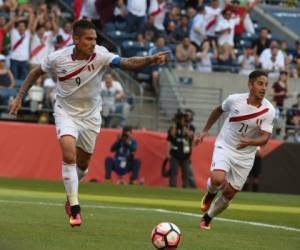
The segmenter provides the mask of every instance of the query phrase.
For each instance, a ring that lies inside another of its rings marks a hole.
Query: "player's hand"
[[[240,140],[239,144],[238,144],[236,149],[239,150],[244,148],[250,145],[251,145],[251,138],[249,138],[245,137],[242,133],[242,137],[241,135]]]
[[[170,53],[169,51],[163,51],[165,52],[160,52],[152,56],[153,58],[153,63],[156,64],[164,64],[166,63]]]
[[[20,98],[16,97],[9,105],[9,114],[17,115],[18,112],[22,105],[22,100]]]
[[[207,131],[203,131],[197,134],[196,135],[193,142],[193,143],[196,147],[198,144],[203,142],[204,137],[208,135],[208,132]]]

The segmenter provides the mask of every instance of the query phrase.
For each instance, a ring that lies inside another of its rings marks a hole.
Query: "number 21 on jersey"
[[[242,122],[241,125],[240,129],[238,131],[242,133],[246,133],[248,128],[248,124]]]

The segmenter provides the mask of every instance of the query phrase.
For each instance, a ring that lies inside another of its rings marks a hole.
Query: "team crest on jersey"
[[[89,65],[88,66],[88,71],[90,71],[94,70],[94,66],[95,65],[91,64]]]

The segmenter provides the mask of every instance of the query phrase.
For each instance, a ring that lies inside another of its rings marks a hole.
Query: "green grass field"
[[[191,250],[210,249],[300,249],[300,196],[272,194],[266,194],[240,193],[228,209],[217,219],[213,223],[213,229],[209,231],[200,231],[198,226],[200,217],[199,206],[202,193],[197,190],[192,190],[153,188],[137,186],[115,186],[108,184],[89,183],[80,185],[80,199],[82,207],[83,223],[81,227],[72,229],[67,223],[67,217],[64,212],[64,203],[65,197],[62,182],[19,180],[0,178],[0,250],[39,250],[43,249],[52,250],[88,250],[92,249],[115,250],[149,250],[154,249],[150,241],[150,234],[153,227],[160,222],[169,221],[178,225],[182,232],[183,238],[179,249]]]

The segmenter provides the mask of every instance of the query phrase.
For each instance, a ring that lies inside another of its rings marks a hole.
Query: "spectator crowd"
[[[171,54],[170,59],[178,69],[197,70],[202,72],[221,71],[229,71],[245,75],[255,68],[261,68],[270,72],[273,77],[278,77],[281,70],[287,70],[292,77],[299,77],[299,58],[300,40],[295,44],[295,48],[287,48],[287,42],[274,40],[269,30],[264,27],[257,27],[250,17],[250,13],[255,6],[262,1],[258,0],[227,0],[223,1],[215,0],[206,1],[202,0],[149,0],[119,0],[110,2],[110,12],[105,11],[105,17],[102,18],[103,7],[107,1],[101,0],[96,0],[95,4],[102,21],[101,28],[122,47],[125,55],[130,47],[135,47],[136,56],[142,51],[146,52],[170,50]],[[157,74],[157,67],[151,71],[154,90],[158,91]],[[93,18],[90,16],[84,16],[80,13],[81,17]],[[132,41],[130,45],[123,41]],[[83,5],[88,1],[83,1]]]
[[[39,64],[51,52],[72,44],[72,24],[75,19],[85,18],[93,21],[97,27],[121,47],[123,56],[149,55],[162,51],[169,51],[171,65],[180,70],[205,72],[226,71],[246,75],[256,68],[261,68],[269,72],[271,77],[281,79],[284,71],[287,76],[296,78],[300,77],[300,41],[295,42],[295,48],[289,48],[285,40],[274,40],[268,28],[258,26],[251,18],[250,13],[258,3],[278,4],[278,1],[243,0],[65,0],[65,5],[70,7],[71,13],[61,8],[57,1],[37,0],[6,0],[0,2],[0,104],[5,106],[16,93],[31,68]],[[129,108],[123,87],[111,74],[106,74],[102,84],[103,112],[104,126],[111,128],[115,114],[120,118],[117,126],[124,127],[126,123],[126,118]],[[47,108],[51,109],[55,99],[55,83],[56,79],[51,76],[45,76],[36,82],[25,99],[24,104],[32,112]],[[142,70],[148,74],[157,97],[160,92],[159,76],[162,66],[156,66]],[[290,1],[280,1],[288,6],[296,6]],[[281,80],[277,87],[283,85]],[[296,119],[288,119],[290,123]]]

